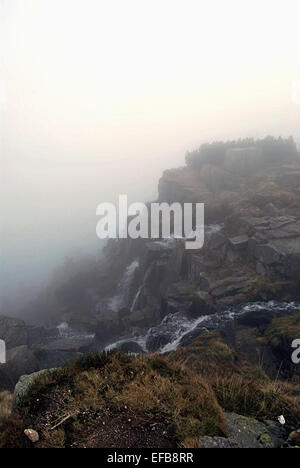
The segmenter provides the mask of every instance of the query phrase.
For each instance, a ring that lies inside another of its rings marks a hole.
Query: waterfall
[[[130,312],[134,312],[143,288],[145,286],[148,279],[152,270],[152,268],[153,264],[151,264],[146,271],[142,283],[139,288],[133,300],[130,310]]]
[[[222,329],[235,318],[244,314],[263,310],[271,313],[274,311],[287,314],[293,313],[300,309],[300,304],[293,302],[288,303],[286,302],[268,301],[270,302],[260,302],[243,304],[238,306],[234,306],[226,310],[207,316],[202,316],[196,319],[190,319],[182,312],[167,315],[160,324],[149,329],[146,334],[137,336],[130,336],[107,346],[106,351],[116,349],[125,342],[134,342],[140,345],[144,352],[149,352],[147,345],[152,339],[167,343],[157,347],[157,352],[162,354],[174,351],[188,338],[192,339],[197,336],[202,332],[217,329]]]
[[[128,306],[129,296],[130,287],[134,277],[136,271],[139,266],[139,262],[136,258],[126,269],[124,274],[118,285],[117,290],[117,294],[110,299],[108,304],[111,309],[116,312],[122,308]]]

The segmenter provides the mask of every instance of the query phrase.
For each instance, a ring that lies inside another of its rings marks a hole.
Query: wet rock
[[[207,292],[203,291],[197,291],[192,297],[192,302],[190,307],[189,308],[189,315],[194,318],[196,318],[200,316],[203,316],[213,314],[217,311],[213,303],[212,297]]]
[[[270,324],[275,316],[277,315],[275,311],[265,310],[267,311],[261,310],[257,310],[259,311],[250,311],[236,318],[236,322],[237,324],[242,326],[253,327],[266,326]]]
[[[123,343],[122,343],[118,349],[120,349],[127,353],[140,354],[144,354],[145,352],[143,349],[137,342],[133,341],[128,341]]]

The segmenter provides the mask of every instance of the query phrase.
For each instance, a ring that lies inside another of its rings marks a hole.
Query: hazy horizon
[[[197,1],[145,1],[45,0],[0,0],[0,84],[1,254],[1,296],[18,297],[27,289],[37,289],[66,255],[84,253],[95,255],[101,246],[96,236],[96,206],[103,201],[113,201],[123,192],[133,201],[144,201],[156,198],[158,180],[163,170],[184,164],[185,152],[207,141],[271,135],[287,137],[291,135],[300,143],[300,104],[292,100],[293,84],[300,81],[300,48],[298,3],[294,1],[279,2]]]

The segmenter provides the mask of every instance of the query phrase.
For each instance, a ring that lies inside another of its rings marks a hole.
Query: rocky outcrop
[[[41,370],[41,371],[26,375],[22,375],[18,382],[17,383],[14,390],[13,405],[13,409],[15,412],[18,408],[18,407],[23,400],[29,394],[31,389],[37,378],[41,377],[44,375],[50,375],[50,373],[55,371],[55,369],[51,369],[47,370]]]
[[[253,418],[247,417],[232,413],[226,414],[226,420],[229,437],[227,438],[215,437],[200,437],[202,448],[261,448],[281,448],[286,442],[287,434],[283,427],[273,421],[267,421],[261,422]]]

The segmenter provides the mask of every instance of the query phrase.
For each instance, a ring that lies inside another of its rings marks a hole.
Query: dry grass
[[[12,394],[6,391],[0,393],[0,424],[1,424],[10,416],[11,412],[13,396]]]
[[[202,334],[197,338],[188,346],[180,348],[169,356],[169,360],[172,362],[181,364],[204,377],[212,375],[228,375],[237,370],[236,363],[236,355],[233,349],[225,343],[221,331],[213,331],[213,332]]]
[[[242,415],[255,417],[261,419],[275,419],[281,414],[285,414],[289,426],[298,426],[300,418],[300,387],[288,382],[278,382],[272,381],[264,382],[248,380],[238,375],[233,375],[228,378],[214,378],[210,379],[210,383],[215,392],[219,403],[225,411],[234,412]]]
[[[51,373],[38,379],[31,391],[31,395],[23,401],[19,411],[22,416],[22,421],[8,420],[3,432],[2,447],[13,446],[23,440],[23,431],[26,426],[34,427],[41,434],[41,440],[35,447],[62,447],[79,446],[114,447],[147,446],[174,447],[203,435],[212,436],[226,436],[225,421],[224,414],[211,387],[202,378],[178,365],[169,362],[164,357],[153,355],[134,357],[119,353],[108,355],[95,355],[64,369],[57,373]],[[53,428],[61,421],[59,427]]]
[[[264,335],[272,346],[276,347],[286,342],[291,346],[292,341],[300,338],[300,312],[289,316],[274,319],[271,324],[265,332]]]

